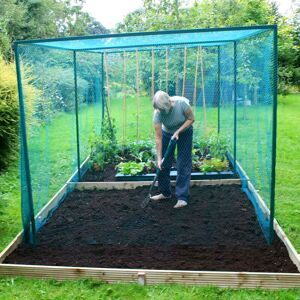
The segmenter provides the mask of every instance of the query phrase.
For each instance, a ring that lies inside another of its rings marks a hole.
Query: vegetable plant
[[[209,148],[209,152],[213,158],[217,158],[220,160],[226,160],[227,156],[226,156],[230,148],[229,145],[230,145],[230,141],[228,137],[223,135],[217,134],[217,133],[209,136],[208,140]]]
[[[91,148],[90,159],[92,163],[91,166],[92,170],[97,171],[103,171],[106,165],[111,163],[115,163],[119,161],[119,157],[117,155],[118,150],[118,146],[116,142],[116,129],[113,120],[109,121],[106,117],[103,121],[100,135],[93,133],[90,138]]]
[[[150,141],[140,141],[138,142],[133,142],[127,145],[122,145],[119,150],[118,154],[122,159],[124,161],[129,160],[133,160],[137,162],[146,162],[149,160],[155,160],[156,153],[155,152],[154,147],[154,143]]]
[[[210,172],[220,172],[225,171],[229,169],[229,164],[228,160],[222,160],[217,158],[213,158],[208,160],[207,159],[203,160],[203,162],[200,167],[200,170],[205,173]]]
[[[139,162],[139,163],[132,161],[128,162],[122,162],[117,165],[117,167],[116,167],[119,172],[125,175],[136,175],[142,173],[144,169],[145,165],[145,163],[143,162]]]

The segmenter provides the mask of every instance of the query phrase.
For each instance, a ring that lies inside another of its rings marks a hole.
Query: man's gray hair
[[[153,99],[153,106],[156,110],[157,109],[165,111],[169,111],[171,107],[171,101],[170,97],[166,92],[162,91],[157,91],[154,96]]]

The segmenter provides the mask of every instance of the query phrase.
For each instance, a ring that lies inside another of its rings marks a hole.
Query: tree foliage
[[[299,85],[300,79],[300,52],[299,48],[300,34],[300,9],[296,10],[292,22],[279,14],[277,4],[264,0],[195,0],[191,6],[187,7],[185,1],[181,0],[144,0],[142,9],[137,10],[127,15],[122,22],[117,25],[116,30],[118,32],[151,31],[174,29],[204,28],[234,26],[248,26],[252,25],[279,24],[278,48],[279,64],[279,91],[283,93],[288,90],[289,85]]]
[[[13,58],[11,46],[13,41],[18,40],[41,38],[47,38],[65,36],[76,36],[96,33],[97,34],[107,33],[108,31],[101,23],[92,18],[89,14],[82,11],[84,0],[78,0],[74,6],[70,0],[0,0],[0,52],[7,61]]]

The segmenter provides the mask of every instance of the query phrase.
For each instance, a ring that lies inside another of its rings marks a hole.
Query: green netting
[[[138,48],[148,46],[170,45],[189,44],[202,44],[206,43],[212,45],[218,45],[225,42],[231,42],[235,40],[240,40],[267,30],[264,28],[257,28],[253,28],[234,30],[217,30],[187,31],[183,34],[179,31],[164,33],[157,32],[153,33],[145,33],[117,35],[116,37],[112,36],[105,37],[105,36],[99,38],[95,37],[91,37],[87,39],[78,38],[78,39],[51,41],[37,42],[34,44],[41,46],[58,48],[72,50],[85,50],[104,49],[127,48]]]
[[[25,104],[27,136],[22,130],[21,151],[22,206],[24,231],[30,241],[35,233],[30,229],[32,218],[31,199],[36,214],[51,199],[68,180],[75,181],[81,180],[88,167],[95,161],[104,161],[108,158],[101,152],[105,147],[132,146],[137,142],[154,142],[152,95],[158,90],[164,90],[172,96],[177,95],[188,98],[195,116],[193,143],[200,148],[206,138],[217,132],[228,142],[228,158],[234,171],[241,176],[243,187],[256,209],[258,218],[268,241],[272,240],[273,215],[269,218],[258,204],[260,196],[268,208],[273,212],[274,206],[275,120],[274,115],[276,104],[276,41],[275,26],[260,27],[145,33],[20,42],[16,44],[20,60],[21,76],[29,81],[34,88],[34,92],[24,89],[19,101]],[[100,132],[105,132],[107,126],[116,130],[116,140],[111,138],[110,145],[104,145]],[[99,153],[90,151],[100,146]],[[25,167],[25,161],[29,161],[29,171]],[[37,220],[37,228],[45,220]],[[27,140],[28,153],[23,149]],[[68,191],[60,193],[62,200]],[[22,83],[20,79],[18,88],[22,89]]]

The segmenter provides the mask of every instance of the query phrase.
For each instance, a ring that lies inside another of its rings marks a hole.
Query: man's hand
[[[158,159],[157,164],[158,167],[161,171],[161,168],[162,160],[160,159]]]
[[[178,140],[179,138],[179,133],[177,130],[173,135],[171,139],[175,139]]]

